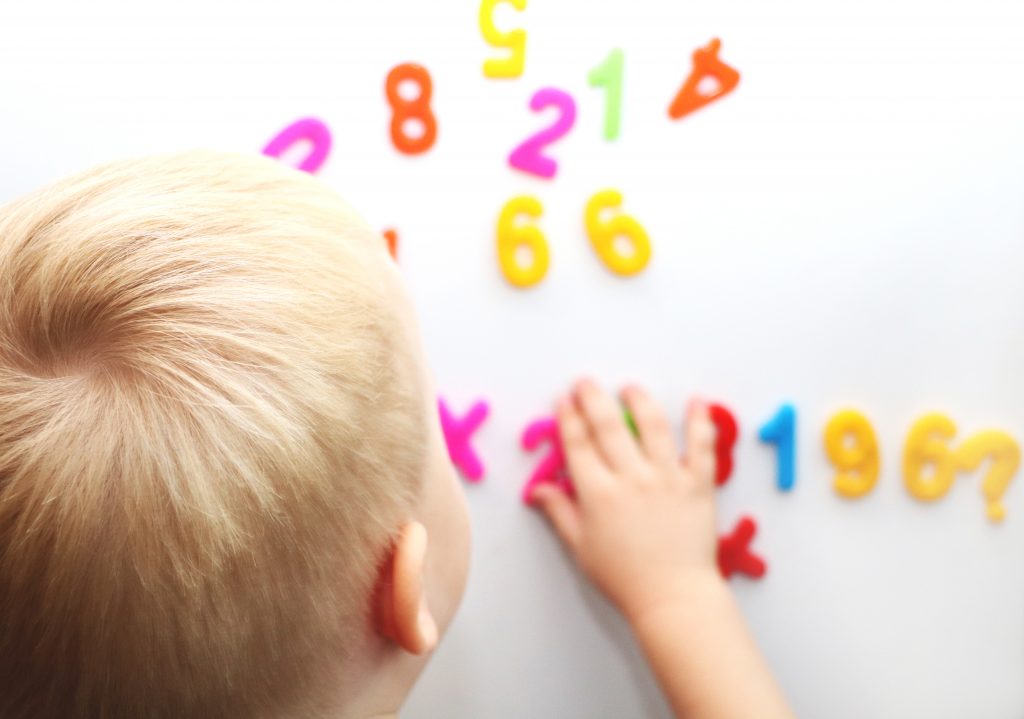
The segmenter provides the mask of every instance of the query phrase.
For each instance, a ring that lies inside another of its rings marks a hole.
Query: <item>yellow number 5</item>
[[[483,72],[486,77],[497,78],[512,78],[519,77],[523,71],[525,56],[526,34],[525,30],[517,29],[506,33],[499,30],[494,24],[493,13],[496,6],[502,3],[509,3],[519,11],[525,10],[527,0],[482,0],[480,7],[479,22],[484,39],[492,46],[511,50],[511,54],[506,58],[498,59],[494,58],[484,61]]]

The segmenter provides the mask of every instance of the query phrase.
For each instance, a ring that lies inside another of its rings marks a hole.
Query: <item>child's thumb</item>
[[[573,500],[568,497],[564,490],[552,484],[542,484],[534,488],[530,496],[530,503],[539,506],[554,528],[556,532],[569,549],[575,551],[581,537],[581,524],[578,507]]]

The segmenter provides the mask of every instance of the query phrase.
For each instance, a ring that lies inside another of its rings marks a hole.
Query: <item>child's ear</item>
[[[428,539],[426,528],[418,522],[411,522],[403,526],[391,549],[380,576],[374,597],[375,604],[376,628],[381,635],[393,641],[407,652],[419,655],[433,650],[438,641],[438,631],[436,623],[426,603],[423,580]]]

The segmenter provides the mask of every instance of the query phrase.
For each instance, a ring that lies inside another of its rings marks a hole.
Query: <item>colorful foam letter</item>
[[[693,54],[693,70],[669,107],[669,116],[673,119],[679,119],[719,99],[734,90],[739,83],[740,75],[736,70],[722,62],[718,56],[721,45],[720,40],[716,38],[711,41],[707,47],[697,49]],[[715,90],[709,93],[702,92],[700,88],[701,82],[709,78],[717,83]]]
[[[750,551],[750,545],[757,531],[757,526],[754,519],[744,516],[737,524],[733,532],[720,538],[718,550],[718,564],[722,576],[728,579],[734,574],[739,573],[758,580],[765,575],[767,567],[763,559]]]
[[[483,478],[485,471],[483,464],[471,445],[470,439],[489,414],[489,405],[483,401],[476,402],[464,418],[459,419],[450,412],[443,398],[439,398],[439,407],[442,425],[449,454],[452,462],[470,482],[478,482]]]

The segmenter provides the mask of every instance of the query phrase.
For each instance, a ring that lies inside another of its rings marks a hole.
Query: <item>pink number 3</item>
[[[512,151],[508,160],[511,166],[522,171],[544,178],[553,178],[558,166],[556,161],[543,155],[542,150],[568,133],[574,124],[576,115],[576,106],[572,97],[564,91],[554,88],[543,88],[535,93],[530,102],[531,111],[538,112],[550,106],[554,106],[561,112],[555,123],[537,133],[526,140]]]

